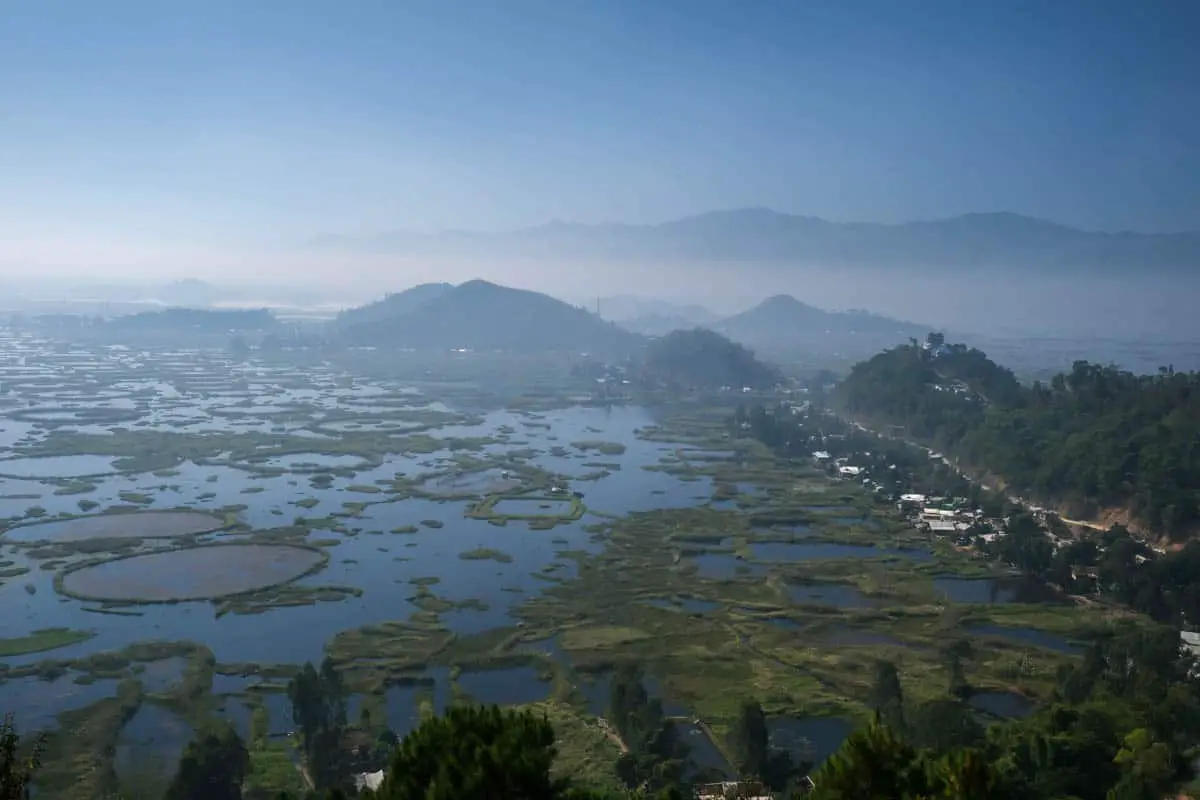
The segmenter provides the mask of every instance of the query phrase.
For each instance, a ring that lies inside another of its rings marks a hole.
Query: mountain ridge
[[[590,224],[557,220],[545,224],[495,233],[448,231],[430,234],[397,231],[364,237],[328,236],[311,238],[308,245],[317,248],[410,253],[427,255],[607,258],[617,260],[745,261],[854,266],[890,265],[951,266],[1166,267],[1200,267],[1200,231],[1161,233],[1090,231],[1012,212],[975,212],[946,218],[896,223],[830,221],[818,217],[788,214],[759,207],[712,211],[655,224],[613,223]]]

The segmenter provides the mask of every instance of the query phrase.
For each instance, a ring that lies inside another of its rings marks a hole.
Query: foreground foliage
[[[14,727],[14,720],[12,714],[5,714],[0,724],[0,800],[26,800],[30,795],[30,784],[33,774],[40,764],[40,757],[43,746],[43,737],[37,737],[29,748],[22,748],[22,742]]]

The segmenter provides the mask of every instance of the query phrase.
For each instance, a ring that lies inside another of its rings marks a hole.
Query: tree
[[[182,757],[179,768],[166,793],[166,800],[239,800],[242,796],[241,786],[250,764],[248,752],[236,731],[229,723],[223,722],[203,732],[188,745]]]
[[[511,711],[493,707],[454,707],[443,716],[426,721],[404,738],[393,757],[382,785],[374,794],[375,800],[459,800],[463,798],[521,798],[525,800],[549,800],[568,797],[569,782],[551,777],[550,769],[556,753],[554,732],[548,721],[527,711]]]
[[[341,744],[346,725],[346,704],[344,684],[331,659],[325,658],[319,672],[309,661],[288,683],[288,696],[293,706],[293,719],[299,730],[310,774],[319,788],[336,787],[345,782]]]
[[[1108,800],[1156,800],[1165,796],[1174,783],[1176,773],[1168,746],[1154,741],[1150,732],[1144,728],[1139,728],[1126,735],[1122,748],[1114,759],[1114,763],[1121,767],[1122,773],[1120,781],[1107,794]]]
[[[958,800],[1002,800],[1013,796],[983,755],[973,750],[959,750],[939,759],[904,743],[886,726],[876,723],[851,735],[837,752],[827,760],[814,778],[818,800],[933,800],[939,798]]]
[[[929,793],[924,767],[915,749],[903,743],[889,728],[876,722],[868,727],[853,733],[819,770],[814,778],[817,789],[814,796],[820,800],[889,800]]]
[[[769,752],[769,734],[765,714],[760,703],[753,701],[746,701],[742,705],[738,720],[734,727],[732,734],[734,748],[738,762],[736,766],[739,774],[745,779],[767,779]]]
[[[878,714],[881,721],[895,731],[905,731],[904,706],[904,696],[897,669],[894,663],[885,660],[877,662],[875,678],[870,697],[870,707]]]
[[[40,734],[34,739],[26,754],[22,754],[21,738],[15,728],[14,716],[7,712],[0,723],[0,800],[27,800],[30,796],[30,786],[33,775],[40,766],[45,743],[45,736]]]

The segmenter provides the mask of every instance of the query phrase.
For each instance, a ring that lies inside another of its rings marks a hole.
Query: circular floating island
[[[119,557],[66,570],[57,575],[55,585],[59,593],[82,600],[109,601],[140,603],[162,603],[218,599],[280,586],[319,569],[328,561],[328,555],[319,549],[304,546],[256,544],[214,544]]]
[[[130,409],[94,406],[44,406],[16,410],[8,413],[8,417],[14,420],[52,425],[81,424],[112,424],[139,420],[144,413],[136,409]]]
[[[95,539],[128,539],[171,538],[212,532],[227,526],[223,517],[197,511],[144,511],[133,513],[109,513],[17,526],[0,535],[0,541],[21,544],[44,542],[74,542]]]
[[[76,478],[110,475],[120,472],[115,466],[116,457],[90,454],[18,456],[0,459],[0,477],[45,480]]]

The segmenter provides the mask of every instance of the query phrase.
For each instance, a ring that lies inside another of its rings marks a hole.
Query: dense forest
[[[1027,800],[1159,800],[1192,778],[1191,755],[1200,737],[1200,683],[1188,677],[1197,667],[1190,655],[1180,653],[1177,633],[1167,626],[1127,625],[1095,640],[1079,662],[1060,668],[1053,693],[1039,711],[1021,720],[983,720],[968,702],[974,690],[964,678],[964,665],[975,656],[967,642],[951,642],[944,649],[945,696],[916,703],[905,698],[896,665],[881,660],[864,701],[875,711],[875,722],[854,732],[830,758],[805,780],[806,767],[771,747],[762,706],[748,695],[727,742],[742,780],[768,786],[778,798],[809,796],[818,800],[859,800],[869,798],[987,800],[1018,797]],[[547,719],[529,711],[458,705],[401,739],[379,740],[385,779],[376,791],[361,794],[379,800],[444,800],[519,798],[554,800],[672,799],[691,795],[680,768],[687,751],[664,724],[661,706],[645,694],[636,668],[624,668],[615,683],[608,713],[629,748],[616,767],[630,789],[616,796],[553,773],[557,735]],[[301,731],[301,753],[318,790],[309,797],[342,798],[355,795],[347,779],[359,765],[346,761],[340,683],[328,664],[317,671],[309,665],[290,686]],[[228,726],[201,732],[187,749],[167,795],[170,800],[238,800],[246,783],[247,755],[235,731]],[[7,723],[0,730],[0,800],[24,800],[28,786],[37,779],[36,742],[21,742]]]
[[[771,389],[783,380],[777,369],[758,360],[750,350],[711,330],[698,328],[674,331],[650,343],[647,349],[643,366],[643,381],[683,390],[728,388],[740,390],[746,387],[757,389]]]
[[[1000,478],[1012,493],[1057,505],[1076,516],[1094,516],[1113,509],[1126,512],[1137,527],[1158,535],[1180,538],[1200,527],[1200,375],[1163,368],[1158,374],[1142,376],[1082,361],[1049,382],[1021,386],[1010,371],[989,360],[981,351],[934,340],[921,347],[917,342],[887,350],[855,366],[833,395],[833,403],[848,416],[884,431],[928,445],[978,471]]]

